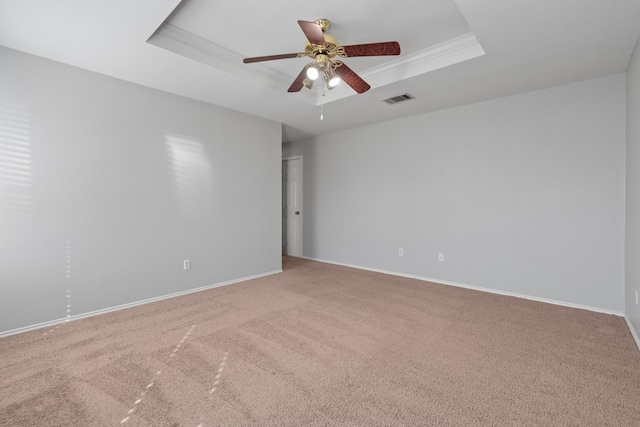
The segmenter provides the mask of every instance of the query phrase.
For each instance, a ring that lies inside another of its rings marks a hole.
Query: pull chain
[[[325,88],[323,83],[322,88],[322,92],[320,105],[321,107],[321,112],[320,119],[322,122],[323,118],[323,108],[324,104]]]

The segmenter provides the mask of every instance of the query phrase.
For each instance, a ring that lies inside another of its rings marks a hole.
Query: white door
[[[282,160],[282,201],[283,205],[282,214],[283,219],[282,230],[283,234],[282,239],[282,253],[286,255],[297,256],[302,256],[302,157],[286,159]]]

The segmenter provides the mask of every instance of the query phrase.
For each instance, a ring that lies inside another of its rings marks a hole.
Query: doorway
[[[303,177],[302,170],[303,165],[301,156],[288,158],[282,160],[282,254],[299,257],[302,256],[302,222],[303,218],[302,193],[302,181]]]

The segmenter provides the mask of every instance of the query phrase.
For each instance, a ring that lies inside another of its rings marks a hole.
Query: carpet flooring
[[[337,266],[284,256],[282,273],[0,339],[0,426],[554,426],[640,426],[640,354],[622,317],[614,316]]]

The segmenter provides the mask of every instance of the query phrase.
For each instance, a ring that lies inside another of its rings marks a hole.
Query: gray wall
[[[143,300],[281,270],[280,191],[281,124],[153,90],[0,47],[0,259],[0,333]],[[191,259],[192,270],[183,271],[182,260]]]
[[[627,101],[626,108],[626,127],[627,135],[626,158],[626,204],[625,277],[626,281],[625,292],[625,315],[635,331],[637,341],[640,334],[640,305],[636,304],[635,293],[640,291],[640,46],[636,46],[636,48],[627,71],[626,78]]]
[[[624,310],[625,75],[617,75],[360,128],[288,144],[283,146],[283,157],[298,155],[304,156],[304,225],[303,255],[310,258],[421,277],[618,313]],[[438,252],[446,254],[444,262],[438,262]],[[404,248],[404,257],[398,257],[398,248]]]

